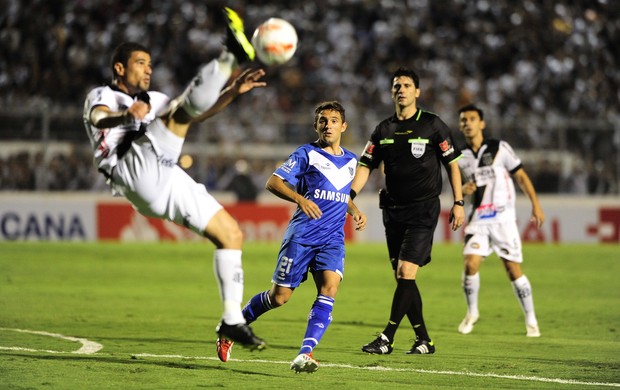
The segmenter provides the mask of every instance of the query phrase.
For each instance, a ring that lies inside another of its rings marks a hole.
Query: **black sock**
[[[412,303],[409,311],[408,316],[413,326],[415,332],[418,339],[423,340],[431,341],[426,328],[423,316],[423,306],[421,296],[415,280],[413,280],[412,293]]]
[[[419,300],[419,293],[416,285],[415,280],[397,279],[397,287],[394,293],[389,322],[383,332],[383,333],[392,343],[394,339],[396,331],[402,319],[412,306],[412,302],[417,296]]]
[[[411,306],[406,314],[407,317],[412,327],[412,329],[414,328],[415,320],[415,310],[413,305],[411,305]]]

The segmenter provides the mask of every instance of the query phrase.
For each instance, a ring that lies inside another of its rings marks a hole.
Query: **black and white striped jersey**
[[[138,98],[137,96],[131,96],[111,86],[103,86],[92,89],[88,94],[84,104],[83,119],[86,131],[93,149],[95,162],[98,169],[110,173],[117,162],[116,148],[123,140],[126,134],[131,131],[139,131],[141,126],[149,123],[155,119],[158,112],[168,104],[169,100],[168,96],[160,92],[151,91],[147,92],[150,100],[151,109],[146,118],[141,122],[137,121],[112,128],[102,129],[93,126],[90,121],[90,115],[93,108],[97,106],[107,106],[111,111],[116,112],[122,111],[130,107]]]
[[[469,147],[462,150],[463,157],[458,161],[462,176],[463,182],[475,182],[477,189],[466,201],[466,211],[469,223],[475,222],[479,223],[504,221],[516,219],[515,206],[516,191],[511,175],[522,167],[521,161],[507,142],[493,139],[484,139],[480,148],[476,153]]]

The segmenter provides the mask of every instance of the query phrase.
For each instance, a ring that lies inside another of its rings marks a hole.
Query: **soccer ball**
[[[288,21],[278,18],[271,18],[258,26],[254,32],[252,37],[251,42],[255,49],[259,60],[266,65],[277,65],[282,64],[290,60],[296,51],[298,40],[297,34],[295,29]]]

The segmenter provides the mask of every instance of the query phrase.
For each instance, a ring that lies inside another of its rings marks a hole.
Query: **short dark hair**
[[[416,88],[418,89],[420,88],[419,81],[419,77],[417,73],[412,69],[407,68],[403,67],[399,67],[393,74],[392,78],[390,82],[392,83],[395,78],[403,76],[408,77],[412,79]]]
[[[479,114],[480,120],[484,120],[484,115],[483,110],[474,104],[469,104],[462,107],[458,110],[459,115],[464,112],[471,111],[475,111]]]
[[[315,110],[315,124],[316,124],[318,116],[320,112],[326,110],[330,110],[337,111],[340,115],[343,122],[346,122],[345,114],[345,110],[341,103],[337,101],[327,101],[319,103]]]
[[[134,42],[124,42],[117,46],[114,51],[112,56],[110,65],[112,70],[113,79],[116,79],[117,75],[115,70],[114,65],[119,62],[126,66],[127,66],[129,58],[130,58],[133,52],[139,51],[148,53],[150,56],[150,52],[144,45]]]

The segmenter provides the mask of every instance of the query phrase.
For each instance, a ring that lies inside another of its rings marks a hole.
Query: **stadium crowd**
[[[345,145],[357,147],[372,130],[371,125],[392,111],[390,96],[386,93],[390,72],[402,63],[417,69],[421,76],[421,106],[455,121],[449,124],[456,129],[457,108],[472,101],[485,106],[488,128],[520,150],[548,150],[575,156],[578,162],[568,167],[543,159],[528,169],[540,193],[618,194],[620,135],[620,2],[608,0],[585,2],[556,1],[466,0],[381,0],[320,0],[309,2],[231,0],[226,4],[240,12],[249,31],[271,15],[288,19],[296,28],[300,39],[297,53],[288,65],[268,70],[268,86],[244,96],[242,111],[234,104],[219,118],[208,136],[208,143],[296,144],[307,140],[307,127],[290,119],[294,116],[305,116],[317,101],[335,98],[344,104],[351,125]],[[225,32],[215,13],[214,2],[193,0],[147,1],[94,0],[86,1],[34,0],[6,0],[0,19],[0,104],[6,111],[14,107],[63,111],[69,107],[81,109],[86,91],[110,79],[109,54],[120,41],[136,40],[151,48],[154,62],[153,88],[174,96],[179,93],[201,64],[218,54]],[[48,155],[24,152],[0,157],[0,189],[5,190],[104,190],[87,154],[76,147],[71,153]],[[213,157],[192,168],[212,190],[225,189],[238,155],[227,159]],[[251,162],[252,178],[262,178],[263,170],[271,170],[278,159],[272,156]],[[55,128],[50,129],[51,139],[85,145],[87,140],[79,120],[67,139],[54,138]],[[19,139],[20,129],[0,125],[0,140]],[[273,123],[284,123],[285,131],[274,131]]]

